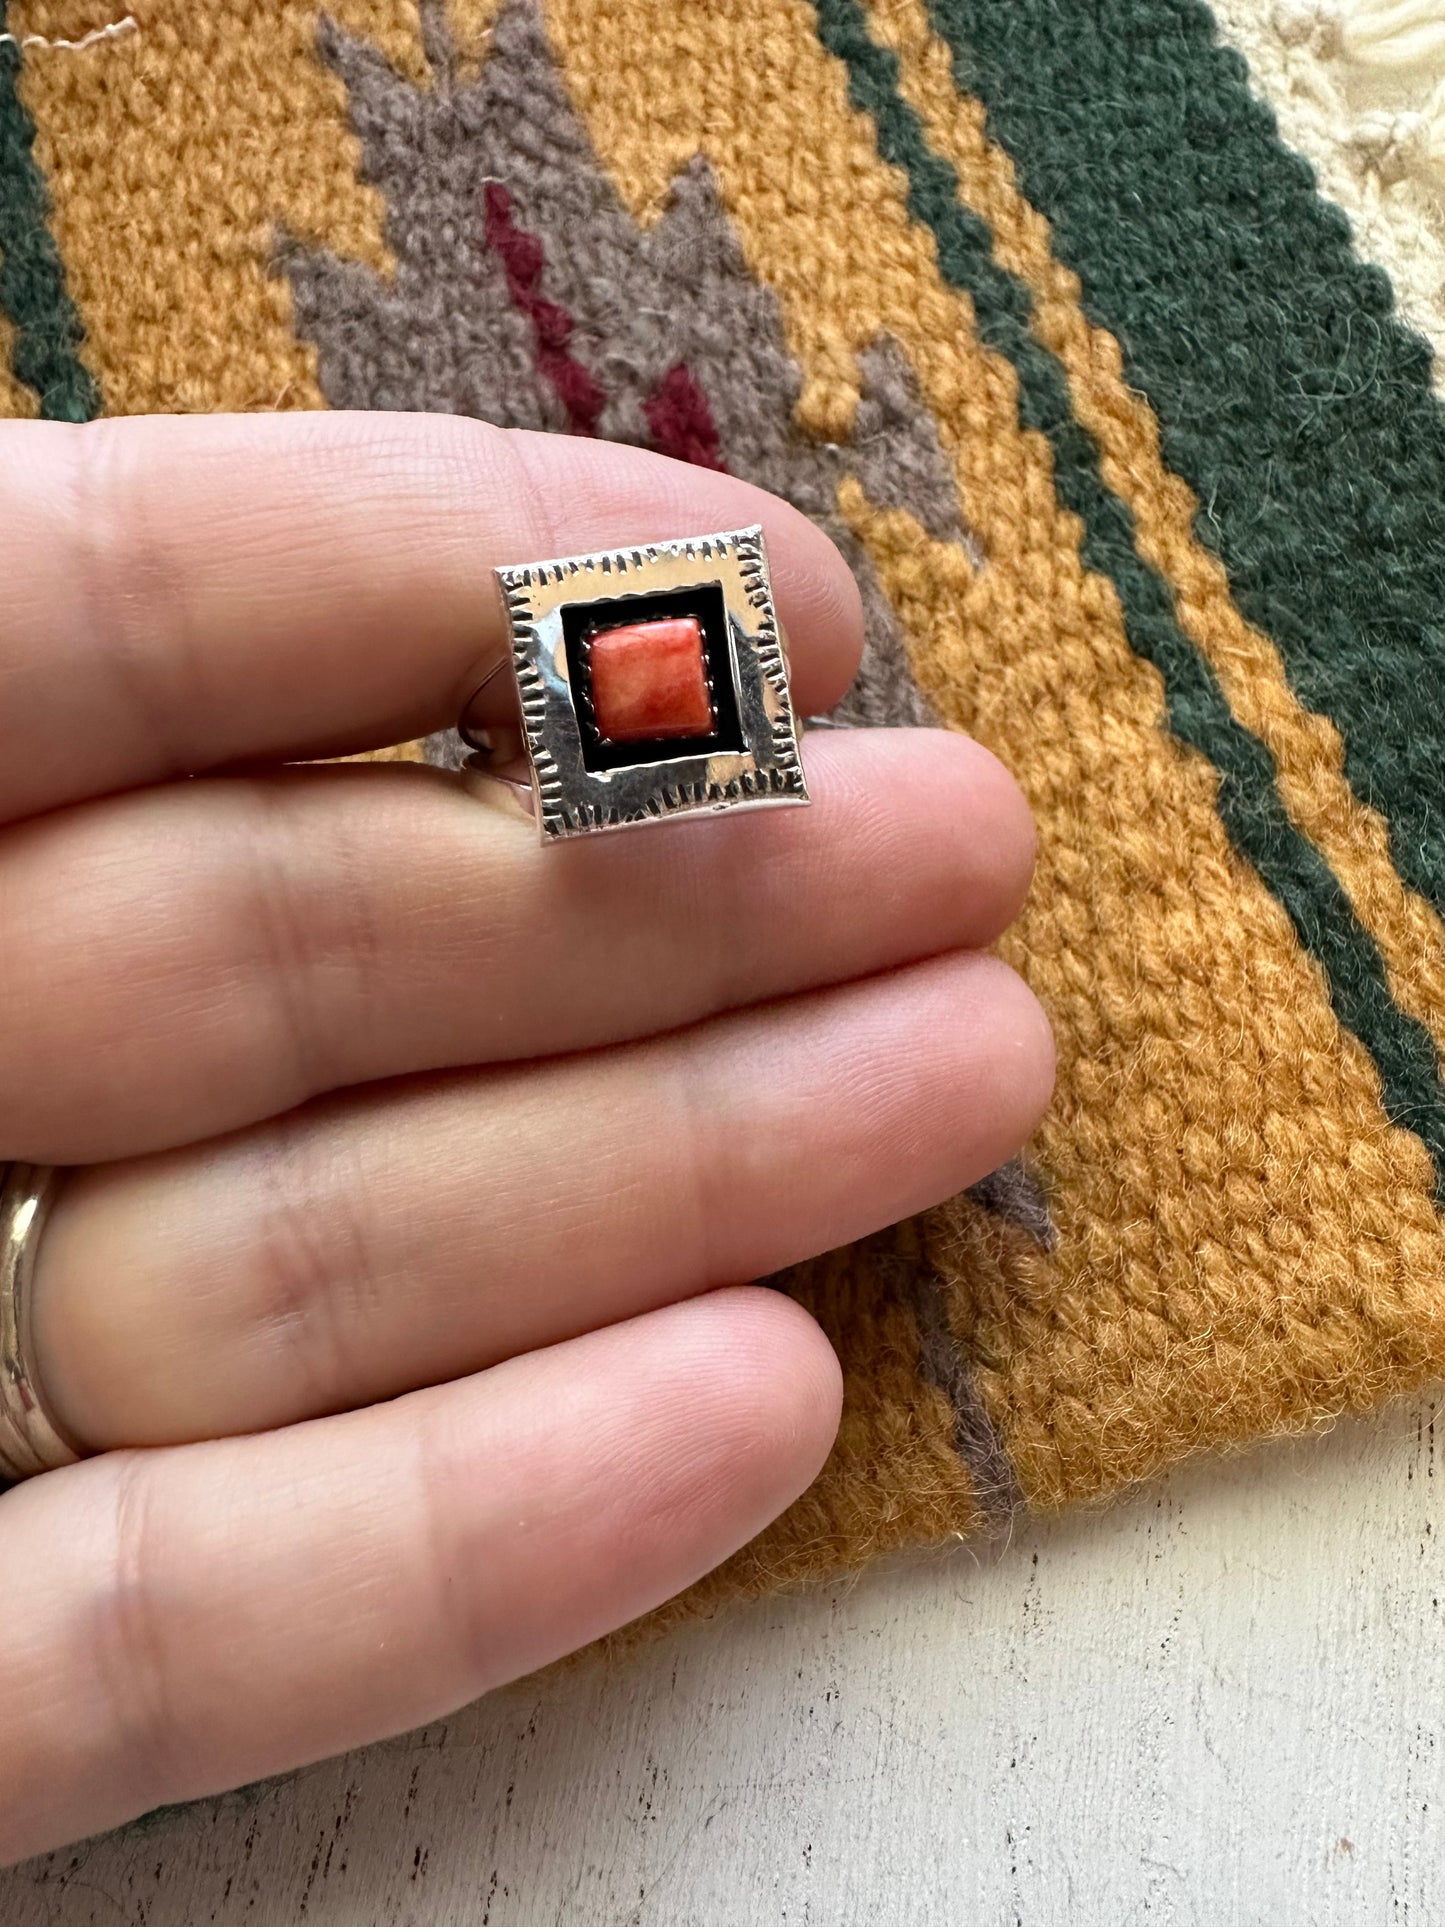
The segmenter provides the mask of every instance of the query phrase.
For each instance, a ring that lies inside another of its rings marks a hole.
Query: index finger
[[[500,429],[458,417],[391,414],[133,418],[84,426],[19,422],[0,430],[0,516],[12,560],[0,613],[0,821],[101,793],[247,761],[326,757],[402,742],[451,723],[504,636],[503,609],[491,572],[497,565],[763,523],[801,711],[826,709],[847,689],[862,650],[861,606],[849,570],[830,540],[799,512],[743,481],[631,447]]]

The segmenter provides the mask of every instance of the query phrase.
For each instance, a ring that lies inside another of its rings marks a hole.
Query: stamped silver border
[[[703,813],[809,802],[761,525],[736,531],[497,569],[510,627],[524,735],[531,763],[537,819],[545,841]],[[564,607],[709,587],[721,589],[743,748],[595,770],[586,767],[576,696],[570,677],[562,615]]]

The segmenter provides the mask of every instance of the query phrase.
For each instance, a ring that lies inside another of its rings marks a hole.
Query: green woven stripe
[[[1427,696],[1445,687],[1445,416],[1429,390],[1429,349],[1393,319],[1387,277],[1353,258],[1344,215],[1316,196],[1309,167],[1279,142],[1270,112],[1248,93],[1245,62],[1214,44],[1212,20],[1197,0],[1038,0],[930,0],[935,24],[954,47],[956,80],[986,103],[990,132],[1012,154],[1024,193],[1052,221],[1057,251],[1082,276],[1088,313],[1121,341],[1129,382],[1146,392],[1161,420],[1165,456],[1203,503],[1197,531],[1224,561],[1241,611],[1278,643],[1299,696],[1342,728],[1351,785],[1391,821],[1393,860],[1407,882],[1445,910],[1445,702]]]
[[[33,154],[34,125],[18,94],[20,55],[13,43],[0,44],[0,309],[12,320],[16,331],[12,362],[15,377],[37,392],[45,418],[76,422],[90,420],[100,412],[100,397],[95,382],[78,356],[84,330],[66,286],[63,265],[47,224],[48,202],[44,180]],[[6,7],[0,0],[0,31],[5,29]]]
[[[908,173],[910,212],[933,231],[945,279],[971,296],[983,338],[1012,362],[1020,379],[1020,413],[1025,424],[1046,434],[1053,449],[1057,494],[1084,522],[1082,551],[1087,567],[1113,580],[1119,592],[1131,647],[1162,672],[1174,733],[1208,757],[1219,773],[1219,811],[1230,835],[1286,909],[1303,944],[1324,966],[1339,1019],[1366,1045],[1379,1069],[1388,1110],[1397,1122],[1417,1132],[1431,1152],[1445,1194],[1445,1106],[1433,1043],[1426,1030],[1394,1005],[1378,951],[1319,851],[1293,828],[1280,802],[1268,751],[1233,717],[1212,670],[1177,626],[1169,587],[1135,549],[1132,513],[1103,483],[1096,445],[1073,417],[1064,370],[1028,328],[1032,297],[1024,284],[992,261],[987,227],[960,203],[953,167],[930,148],[920,119],[898,93],[896,57],[871,39],[858,0],[818,0],[822,42],[847,66],[853,104],[874,116],[881,154]]]

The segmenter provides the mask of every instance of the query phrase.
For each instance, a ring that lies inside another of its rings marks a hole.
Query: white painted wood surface
[[[1110,1511],[1026,1526],[1007,1547],[919,1560],[823,1596],[768,1602],[648,1648],[623,1671],[587,1670],[512,1689],[448,1722],[305,1773],[247,1800],[215,1803],[0,1875],[2,1927],[692,1927],[1129,1927],[1136,1922],[1234,1927],[1405,1926],[1445,1921],[1445,1569],[1445,1483],[1430,1405],[1423,1405],[1230,1463],[1193,1467]]]

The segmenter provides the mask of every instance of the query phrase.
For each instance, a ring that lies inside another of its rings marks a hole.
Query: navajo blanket
[[[10,0],[0,50],[0,412],[81,420],[105,412],[373,408],[450,411],[511,425],[622,439],[757,480],[823,524],[856,570],[869,619],[868,661],[844,721],[941,721],[982,738],[1018,775],[1040,826],[1037,884],[1004,950],[1050,1011],[1060,1048],[1057,1099],[1023,1159],[965,1197],[784,1280],[820,1317],[845,1361],[848,1406],[836,1452],[815,1489],[710,1585],[713,1597],[847,1569],[883,1549],[979,1532],[1014,1511],[1095,1499],[1193,1452],[1321,1423],[1422,1383],[1445,1365],[1445,430],[1430,346],[1445,330],[1445,252],[1427,120],[1350,78],[1385,42],[1369,14],[1287,0],[922,0],[146,0],[133,17],[101,17],[95,0]]]

